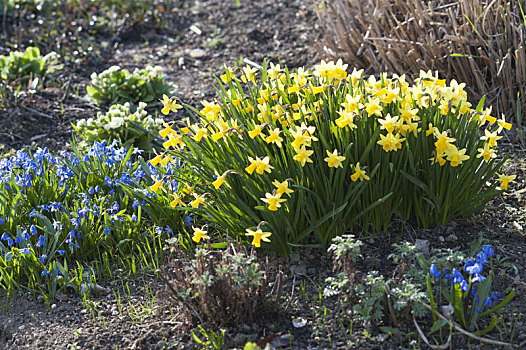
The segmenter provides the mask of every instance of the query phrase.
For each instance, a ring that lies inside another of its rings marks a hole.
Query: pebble
[[[17,328],[20,330],[24,330],[25,329],[25,325],[22,325]]]
[[[55,310],[57,307],[57,305],[56,304],[52,304],[51,306],[51,310]]]
[[[193,49],[189,52],[189,56],[192,58],[200,58],[206,56],[206,54],[207,54],[205,50],[198,48],[197,49]]]

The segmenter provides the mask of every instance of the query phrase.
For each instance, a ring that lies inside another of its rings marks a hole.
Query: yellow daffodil
[[[498,180],[502,181],[501,182],[500,187],[501,190],[507,190],[510,182],[514,182],[516,175],[509,175],[501,174],[503,175],[498,175]]]
[[[294,149],[296,153],[296,155],[294,155],[293,159],[301,163],[302,168],[306,163],[307,162],[311,163],[313,162],[310,158],[310,156],[315,152],[311,150],[307,150],[303,144],[300,149],[296,148]]]
[[[189,186],[186,184],[185,183],[185,188],[183,189],[183,193],[186,194],[192,194],[194,191],[195,186]]]
[[[184,206],[184,202],[183,204],[181,197],[176,193],[175,193],[171,195],[175,198],[170,202],[170,206],[173,207],[180,206]]]
[[[381,145],[384,151],[388,152],[391,151],[396,151],[401,148],[401,143],[406,139],[404,138],[400,138],[398,134],[394,135],[392,133],[388,133],[386,136],[382,134],[380,134],[380,136],[381,140],[377,141],[377,144]]]
[[[224,84],[227,84],[230,79],[236,80],[235,79],[235,70],[230,67],[226,67],[225,65],[225,71],[228,72],[224,74],[220,77]]]
[[[441,133],[437,130],[434,134],[437,139],[437,140],[434,144],[436,148],[437,152],[437,154],[442,155],[449,147],[454,146],[450,143],[455,141],[455,139],[447,136],[447,131],[445,131]]]
[[[248,81],[250,81],[255,84],[255,74],[258,70],[249,66],[245,66],[243,69],[243,71],[244,75],[241,76],[241,80],[245,83]]]
[[[159,133],[162,138],[166,138],[169,134],[174,133],[176,132],[169,126],[166,126],[164,129],[159,132]]]
[[[280,202],[281,203],[286,201],[286,199],[281,199],[281,194],[277,194],[277,192],[274,196],[273,194],[267,192],[265,195],[265,198],[260,198],[262,201],[268,203],[268,209],[272,211],[277,211],[281,206]]]
[[[258,174],[262,174],[266,171],[271,174],[271,169],[273,169],[273,167],[269,165],[270,158],[267,156],[261,160],[257,156],[255,160],[251,157],[249,157],[249,160],[251,164],[244,169],[251,175],[255,170]]]
[[[204,195],[201,196],[196,193],[193,193],[193,194],[195,198],[194,200],[190,202],[190,204],[193,208],[197,208],[202,204],[205,202]]]
[[[259,228],[255,231],[248,229],[246,229],[247,233],[244,234],[247,236],[253,236],[253,238],[252,245],[254,245],[258,249],[261,245],[261,241],[268,242],[270,242],[269,237],[271,236],[271,232],[264,232],[260,229]]]
[[[290,194],[293,193],[293,190],[288,187],[289,185],[287,180],[284,180],[286,181],[280,183],[278,180],[275,180],[271,183],[277,188],[276,190],[276,194],[282,195],[283,194],[287,194],[290,198]]]
[[[219,175],[216,170],[215,174],[216,172],[217,179],[211,184],[216,188],[214,189],[219,189],[220,185],[221,186],[224,182],[225,184],[226,176],[228,172],[223,173],[225,174]],[[228,184],[226,184],[227,186],[228,188]]]
[[[450,148],[449,146],[445,151],[447,158],[451,163],[452,168],[462,164],[462,162],[470,158],[468,155],[465,155],[466,149],[458,150],[456,146],[452,144]]]
[[[362,103],[361,102],[362,98],[362,94],[357,94],[354,96],[347,94],[346,97],[345,102],[340,105],[344,108],[345,112],[352,113],[359,113],[362,108],[364,107]]]
[[[355,172],[351,175],[351,179],[354,183],[355,182],[359,179],[361,181],[366,180],[370,180],[370,178],[366,173],[364,169],[363,171],[360,167],[360,163],[359,162],[354,166],[354,170],[352,163],[350,166]]]
[[[280,130],[279,128],[275,128],[275,129],[269,131],[269,136],[266,137],[265,140],[266,143],[274,143],[279,147],[281,148],[283,139],[279,136],[280,132]]]
[[[324,159],[328,164],[329,167],[334,167],[336,168],[341,167],[343,168],[342,160],[343,162],[346,158],[343,156],[338,156],[338,151],[336,148],[332,153],[327,150],[326,151],[328,156]]]
[[[445,159],[440,155],[436,155],[438,156],[428,159],[430,160],[434,163],[439,163],[440,166],[442,166],[446,163],[446,159]]]
[[[497,120],[497,125],[498,123],[499,127],[497,131],[499,134],[503,129],[510,130],[511,130],[512,124],[508,123],[505,119],[505,115],[503,114],[502,113],[501,119]]]
[[[163,94],[163,100],[159,99],[162,103],[163,104],[163,108],[160,112],[166,115],[171,111],[173,112],[177,112],[177,110],[182,108],[184,107],[176,103],[175,102],[175,98],[173,97],[169,97],[165,94]]]
[[[393,132],[399,125],[399,120],[398,116],[390,117],[392,116],[388,113],[385,118],[386,119],[377,119],[380,124],[380,129],[385,130],[389,133],[393,133]]]
[[[214,102],[209,102],[205,100],[204,100],[200,102],[204,107],[200,112],[203,116],[207,117],[208,121],[214,121],[217,117],[219,114],[221,110],[221,105],[218,104]]]
[[[163,154],[161,154],[154,157],[154,158],[149,161],[151,165],[155,167],[162,159],[163,158]]]
[[[487,140],[488,142],[489,147],[494,147],[497,145],[497,141],[501,139],[502,137],[503,136],[498,136],[498,132],[497,131],[491,132],[487,129],[484,130],[485,134],[485,135],[481,137],[481,140]]]
[[[164,181],[164,179],[156,180],[155,178],[153,179],[157,181],[154,184],[149,187],[152,192],[156,192],[161,188]]]
[[[263,127],[263,125],[255,125],[254,130],[249,131],[248,133],[250,138],[253,139],[257,136],[261,134]]]
[[[488,143],[487,142],[484,146],[484,148],[479,148],[476,150],[480,153],[475,157],[479,158],[483,157],[483,158],[487,163],[490,159],[498,157],[494,149],[490,148]]]
[[[366,110],[369,116],[376,115],[381,117],[382,115],[382,108],[380,105],[380,101],[378,98],[374,98],[369,100],[370,101],[365,103]]]
[[[335,120],[336,125],[340,128],[344,128],[348,126],[352,129],[357,128],[357,126],[354,122],[354,112],[340,111],[338,113],[341,117]]]
[[[201,239],[205,239],[208,240],[211,238],[207,235],[207,231],[201,230],[203,229],[196,228],[192,226],[192,228],[194,232],[192,239],[194,242],[199,243]]]

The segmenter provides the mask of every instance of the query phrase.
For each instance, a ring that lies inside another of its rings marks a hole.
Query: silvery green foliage
[[[98,113],[96,118],[91,118],[78,120],[75,128],[83,140],[80,145],[82,147],[92,145],[95,141],[108,140],[106,141],[119,140],[126,146],[134,145],[144,150],[150,149],[149,142],[152,136],[140,129],[141,128],[155,135],[163,128],[164,119],[160,118],[155,118],[149,115],[145,109],[148,104],[140,102],[135,112],[132,113],[130,103],[127,102],[123,104],[112,105],[107,113]]]
[[[122,69],[118,66],[113,66],[98,74],[92,72],[91,79],[91,84],[87,88],[87,92],[91,99],[100,105],[121,104],[127,102],[132,102],[137,103],[141,101],[150,104],[155,104],[157,99],[169,92],[171,85],[165,82],[161,74],[162,67],[156,66],[147,66],[143,69],[135,69],[131,74],[127,69]]]

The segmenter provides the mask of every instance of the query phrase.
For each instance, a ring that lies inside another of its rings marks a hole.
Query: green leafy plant
[[[161,67],[148,66],[144,69],[135,69],[132,74],[127,69],[122,69],[118,66],[113,66],[98,74],[94,72],[91,76],[91,85],[87,86],[87,92],[91,99],[100,105],[123,104],[127,102],[155,104],[156,99],[169,92],[171,85],[165,82],[161,74]]]
[[[328,297],[339,295],[340,300],[346,305],[352,306],[352,320],[363,323],[366,328],[373,329],[400,329],[402,321],[409,321],[413,313],[417,318],[425,315],[427,311],[420,303],[426,300],[426,295],[424,291],[423,278],[413,274],[410,268],[415,259],[416,247],[408,244],[400,245],[393,245],[396,252],[393,257],[398,265],[394,275],[387,279],[377,271],[370,271],[366,273],[359,273],[355,267],[358,259],[362,258],[361,251],[362,242],[351,235],[345,235],[333,238],[333,244],[328,248],[333,257],[334,270],[339,272],[336,276],[327,278],[324,295]]]
[[[1,78],[10,81],[18,80],[22,82],[38,79],[44,80],[49,75],[63,68],[63,65],[59,64],[58,56],[55,52],[51,52],[44,56],[41,56],[40,51],[38,47],[27,47],[24,52],[18,51],[12,51],[8,56],[0,55],[0,74]]]
[[[488,202],[500,193],[495,175],[506,160],[497,160],[496,147],[499,132],[512,126],[503,119],[498,120],[482,109],[483,101],[473,110],[463,86],[452,79],[450,86],[430,72],[422,72],[413,86],[406,82],[404,76],[382,74],[380,79],[363,76],[363,71],[346,72],[347,66],[338,61],[320,64],[308,71],[301,68],[294,73],[273,64],[260,70],[249,67],[241,69],[228,69],[218,82],[222,103],[202,101],[204,108],[199,111],[189,107],[192,123],[168,127],[163,132],[167,153],[182,159],[182,166],[176,176],[182,181],[195,185],[196,196],[207,194],[199,207],[203,216],[227,229],[234,236],[252,235],[252,230],[261,222],[266,222],[265,228],[272,236],[266,245],[281,254],[288,254],[303,245],[326,246],[336,236],[359,227],[376,232],[385,230],[394,216],[413,221],[423,227],[444,224],[459,216],[466,217],[487,206]],[[483,137],[479,135],[481,127],[485,127]]]
[[[147,103],[140,102],[136,110],[132,113],[129,101],[122,105],[112,105],[107,113],[98,113],[96,118],[81,119],[73,126],[83,140],[79,145],[79,147],[91,146],[96,141],[100,141],[105,140],[110,143],[114,140],[119,140],[126,149],[132,146],[138,147],[143,150],[151,151],[153,147],[152,138],[157,136],[159,131],[163,128],[164,122],[162,118],[155,118],[149,115],[145,109]]]
[[[198,325],[199,332],[204,339],[202,339],[192,331],[192,336],[195,342],[200,345],[204,349],[214,349],[219,350],[224,347],[225,339],[225,331],[223,330],[217,333],[212,330],[207,330],[200,325]]]

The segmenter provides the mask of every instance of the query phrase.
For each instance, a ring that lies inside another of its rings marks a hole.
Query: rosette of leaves
[[[127,69],[122,69],[118,66],[113,66],[108,69],[98,74],[94,72],[91,76],[91,84],[87,88],[87,92],[91,99],[100,105],[122,104],[126,102],[132,102],[137,103],[142,101],[148,104],[155,104],[156,99],[169,92],[171,85],[165,82],[161,74],[161,67],[148,66],[143,69],[135,69],[132,74]]]
[[[47,76],[63,68],[63,65],[59,64],[58,54],[54,52],[51,52],[44,56],[42,56],[38,47],[27,47],[25,51],[12,51],[8,56],[0,55],[0,75],[2,79],[9,81],[19,80],[24,81],[37,78],[43,79]]]
[[[106,140],[110,142],[113,140],[120,140],[125,147],[134,146],[144,150],[151,150],[151,144],[152,134],[157,134],[162,128],[164,122],[162,118],[155,118],[149,115],[145,109],[147,104],[141,101],[136,110],[132,114],[130,103],[112,105],[107,113],[103,113],[99,112],[96,118],[91,118],[78,120],[76,125],[73,126],[83,140],[80,144],[81,148],[92,145],[97,141]]]

